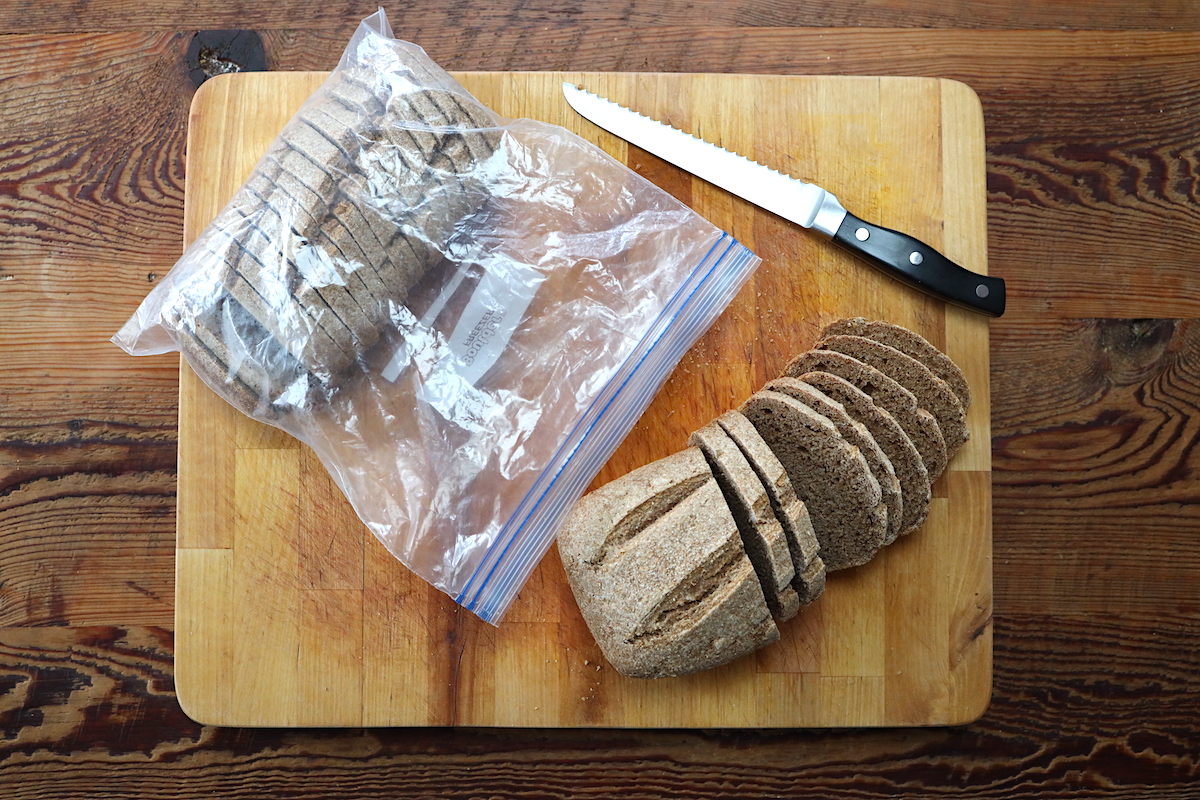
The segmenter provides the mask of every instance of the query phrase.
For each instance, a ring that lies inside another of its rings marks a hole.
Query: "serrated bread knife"
[[[833,242],[894,277],[939,298],[991,316],[1000,316],[1005,310],[1005,281],[971,272],[914,237],[866,222],[847,211],[833,194],[813,184],[805,183],[565,82],[562,89],[570,106],[596,125],[669,162],[790,221],[830,237]]]

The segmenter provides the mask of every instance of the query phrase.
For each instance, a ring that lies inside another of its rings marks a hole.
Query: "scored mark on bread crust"
[[[643,619],[626,639],[630,644],[673,633],[681,621],[698,616],[697,609],[704,605],[716,605],[734,582],[733,578],[739,567],[745,564],[742,554],[736,549],[729,548],[712,553],[706,561],[699,565]]]
[[[674,484],[644,501],[630,511],[612,527],[594,558],[588,562],[593,566],[602,566],[614,552],[621,549],[654,522],[681,503],[703,485],[713,478],[708,475],[694,475]]]

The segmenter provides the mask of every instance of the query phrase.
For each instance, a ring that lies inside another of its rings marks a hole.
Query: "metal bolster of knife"
[[[830,238],[835,236],[847,215],[847,211],[836,197],[831,192],[823,191],[823,196],[812,222],[811,229],[821,233]]]
[[[914,237],[866,222],[847,212],[833,237],[833,242],[887,273],[919,289],[949,302],[995,317],[1002,315],[1007,304],[1004,280],[969,271]]]

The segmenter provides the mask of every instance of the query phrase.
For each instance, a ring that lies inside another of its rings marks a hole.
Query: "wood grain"
[[[224,729],[197,725],[182,714],[172,692],[171,635],[159,628],[93,627],[41,630],[0,628],[0,732],[0,786],[13,798],[95,796],[96,781],[103,780],[105,796],[259,797],[267,784],[312,798],[477,797],[646,797],[650,798],[795,797],[979,796],[1096,797],[1191,797],[1200,774],[1193,756],[1199,746],[1192,700],[1200,689],[1200,661],[1188,643],[1200,639],[1200,624],[1194,615],[1129,613],[1119,620],[1105,615],[1010,615],[996,626],[996,696],[985,718],[967,728],[859,731],[675,731],[458,729],[308,731]]]
[[[1200,46],[1192,35],[1166,32],[1129,34],[1088,31],[935,31],[688,27],[621,29],[619,35],[605,36],[588,27],[549,27],[528,43],[519,29],[483,33],[466,48],[460,30],[416,24],[400,30],[448,68],[497,70],[594,68],[606,70],[683,72],[701,70],[748,73],[918,75],[954,78],[968,83],[983,99],[988,146],[989,230],[996,268],[1010,283],[1009,317],[1200,317],[1200,281],[1191,267],[1196,238],[1194,179],[1197,75],[1193,67]],[[281,60],[317,70],[332,67],[345,37],[319,32],[268,34],[268,43]],[[1149,262],[1164,285],[1147,286],[1140,276]]]
[[[317,798],[481,795],[670,797],[747,796],[1193,797],[1200,737],[1195,703],[1200,631],[1194,611],[1173,612],[1168,591],[1139,610],[1149,579],[1127,592],[1103,564],[1139,553],[1139,567],[1185,591],[1200,579],[1187,558],[1194,522],[1159,514],[1140,537],[1113,538],[1122,515],[1161,505],[1157,485],[1127,475],[1121,511],[1080,518],[1023,500],[1022,489],[1076,483],[1081,476],[1050,447],[996,466],[996,584],[995,695],[985,718],[964,729],[842,732],[388,731],[283,731],[204,728],[184,717],[172,692],[170,630],[130,627],[134,618],[170,624],[159,598],[114,590],[140,578],[111,561],[87,580],[72,580],[72,569],[104,554],[110,534],[164,556],[151,571],[172,584],[173,519],[156,505],[138,505],[138,485],[108,478],[136,464],[171,500],[178,367],[174,357],[128,360],[106,340],[176,257],[182,233],[183,143],[190,92],[183,55],[192,29],[239,26],[263,29],[272,68],[330,70],[356,22],[347,4],[245,3],[229,4],[6,2],[0,3],[0,30],[29,34],[4,36],[0,57],[0,448],[5,460],[2,497],[23,491],[23,503],[0,510],[0,532],[7,554],[0,582],[23,585],[45,611],[29,617],[11,593],[4,597],[3,663],[0,669],[0,786],[16,798],[255,796],[265,791]],[[1191,244],[1200,230],[1188,166],[1195,158],[1200,95],[1192,3],[904,2],[735,5],[723,22],[661,3],[554,5],[560,18],[523,17],[521,3],[471,3],[486,25],[424,26],[432,7],[416,3],[397,29],[453,69],[605,69],[923,75],[963,79],[981,96],[987,132],[990,271],[1022,286],[1008,315],[992,324],[995,431],[1000,438],[1030,430],[1024,402],[1031,397],[1055,436],[1086,437],[1075,427],[1054,428],[1053,418],[1086,418],[1073,408],[1045,409],[1035,387],[1056,387],[1063,375],[1104,374],[1107,352],[1069,344],[1104,317],[1131,328],[1196,316]],[[165,179],[141,173],[134,191],[89,178],[88,158],[60,170],[11,146],[28,120],[90,152],[114,152],[132,142],[91,119],[138,127],[136,144]],[[129,236],[119,224],[123,202],[153,191],[165,196],[148,226]],[[1129,437],[1148,421],[1133,388],[1104,396]],[[74,480],[101,490],[70,516],[55,513],[51,501]],[[1042,569],[1061,553],[1093,566],[1098,581]],[[1168,407],[1167,424],[1183,424],[1200,394]],[[116,287],[103,307],[71,300],[101,286]],[[673,26],[643,24],[658,9],[677,10]],[[84,616],[118,622],[115,628],[68,628]],[[141,93],[177,79],[181,86],[146,104]],[[98,454],[126,437],[128,463]],[[772,15],[773,29],[739,25],[751,13]],[[130,650],[159,666],[151,671],[121,661]],[[68,102],[46,103],[60,84],[76,87]],[[1195,450],[1177,455],[1183,469],[1196,467]],[[1038,545],[1057,536],[1062,546],[1047,554]],[[854,28],[791,28],[808,21]],[[1034,314],[1013,313],[1047,295]],[[1005,392],[1013,376],[1030,390]],[[106,517],[113,504],[134,516]],[[17,279],[27,288],[10,303]],[[98,533],[70,536],[75,525]]]
[[[929,523],[866,566],[831,578],[825,596],[789,628],[782,644],[721,669],[673,680],[633,681],[613,673],[588,633],[555,555],[545,558],[497,631],[489,628],[397,564],[354,517],[310,450],[242,416],[205,388],[185,367],[181,386],[176,629],[178,690],[183,707],[197,720],[224,725],[397,725],[755,727],[957,723],[979,716],[990,695],[991,575],[987,322],[978,315],[947,316],[945,306],[861,266],[754,207],[638,151],[577,117],[561,98],[561,82],[579,83],[760,159],[787,152],[781,167],[825,185],[838,185],[840,199],[861,214],[913,232],[974,270],[985,271],[983,133],[978,102],[965,85],[926,79],[524,73],[459,73],[468,88],[497,112],[564,124],[687,197],[695,210],[752,247],[765,229],[776,247],[711,331],[689,352],[668,387],[605,466],[601,482],[683,448],[690,433],[741,402],[814,340],[817,326],[854,312],[907,325],[949,348],[973,372],[974,438],[939,483]],[[214,80],[197,96],[191,119],[185,240],[195,236],[238,187],[279,128],[325,75],[235,75]],[[894,191],[882,191],[879,173],[895,173]],[[765,97],[776,105],[770,113],[756,112]]]
[[[1193,576],[1200,570],[1200,543],[1195,535],[1200,518],[1195,450],[1200,433],[1200,360],[1200,329],[1195,320],[1080,320],[1056,325],[1011,324],[996,336],[997,344],[1015,353],[1008,365],[999,365],[993,381],[1004,403],[995,415],[994,457],[998,542],[1007,554],[997,569],[1012,576],[999,600],[1019,612],[1046,611],[1112,613],[1122,609],[1184,613],[1200,613],[1200,589]],[[1064,377],[1050,385],[1037,377],[1056,373]],[[1103,540],[1104,547],[1085,546],[1085,540]]]
[[[538,29],[567,23],[594,30],[609,27],[620,29],[704,25],[737,29],[746,27],[953,28],[1017,29],[1200,30],[1200,14],[1187,0],[1154,0],[1133,5],[1115,0],[1093,0],[1085,4],[1061,2],[1031,4],[962,0],[949,8],[936,0],[892,0],[886,3],[865,3],[841,0],[780,3],[767,0],[701,0],[690,2],[620,2],[609,0],[568,6],[553,0],[524,0],[518,4],[497,0],[416,1],[387,9],[394,28],[418,23],[471,37],[465,44],[468,49],[496,29]],[[348,36],[357,21],[377,10],[375,2],[344,0],[315,9],[300,0],[253,0],[230,7],[226,3],[167,0],[148,7],[131,0],[91,0],[84,4],[30,4],[21,0],[0,1],[0,32],[54,33],[80,31],[249,28],[256,29],[292,28],[302,18],[310,29],[336,29]]]

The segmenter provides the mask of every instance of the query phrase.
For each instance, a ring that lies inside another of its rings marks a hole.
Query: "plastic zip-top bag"
[[[398,560],[485,620],[497,623],[549,546],[565,514],[629,431],[680,358],[727,306],[760,259],[663,191],[577,136],[551,124],[500,118],[477,101],[415,46],[392,38],[383,10],[362,22],[336,69],[276,138],[245,183],[113,339],[132,355],[179,350],[206,384],[246,415],[281,428],[313,448],[363,521]]]

